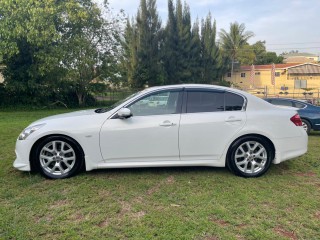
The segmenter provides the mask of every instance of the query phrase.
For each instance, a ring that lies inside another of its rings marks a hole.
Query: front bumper
[[[16,147],[15,151],[16,155],[16,158],[12,166],[19,170],[24,171],[31,171],[30,160],[29,162],[30,153],[33,143],[32,141],[24,140],[17,140],[16,143]]]

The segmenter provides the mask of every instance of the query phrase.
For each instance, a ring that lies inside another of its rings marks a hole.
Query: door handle
[[[158,125],[166,127],[177,125],[176,124],[171,122],[167,120],[163,122]]]
[[[234,117],[230,117],[226,119],[225,122],[238,122],[243,121],[241,120],[243,119]]]

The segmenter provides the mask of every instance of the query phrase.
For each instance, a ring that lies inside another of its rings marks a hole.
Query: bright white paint
[[[276,156],[273,162],[277,164],[281,162],[304,154],[307,150],[307,135],[303,128],[295,126],[289,119],[298,112],[293,109],[281,109],[245,92],[233,89],[210,85],[196,85],[183,85],[156,87],[147,89],[108,112],[96,114],[93,110],[81,111],[53,116],[36,121],[29,126],[44,123],[46,125],[34,132],[25,140],[17,140],[16,147],[16,153],[17,157],[13,166],[22,171],[30,171],[29,157],[31,148],[37,140],[48,135],[59,134],[71,137],[81,145],[85,154],[86,170],[102,168],[181,166],[209,166],[224,167],[228,150],[233,141],[242,136],[249,134],[260,134],[270,139],[274,145],[276,152]],[[246,108],[241,111],[202,113],[171,114],[144,116],[135,116],[125,119],[111,119],[123,107],[149,93],[167,89],[174,89],[176,88],[201,88],[225,90],[236,93],[244,97],[247,102]]]

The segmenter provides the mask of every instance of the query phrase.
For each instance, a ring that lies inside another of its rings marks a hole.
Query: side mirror
[[[121,108],[118,112],[118,114],[117,112],[119,118],[122,119],[130,118],[132,115],[131,110],[127,108]]]

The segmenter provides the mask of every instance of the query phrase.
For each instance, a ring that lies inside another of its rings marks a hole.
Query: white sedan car
[[[280,108],[245,92],[220,86],[191,84],[193,85],[175,85],[150,88],[137,93],[110,108],[81,111],[53,116],[36,121],[22,131],[16,142],[16,159],[13,167],[23,171],[36,170],[46,177],[55,179],[69,177],[74,175],[83,169],[89,171],[94,169],[111,168],[181,166],[198,166],[227,167],[237,175],[245,177],[259,177],[269,169],[271,163],[278,164],[286,160],[300,156],[307,152],[307,135],[302,126],[301,120],[296,110]],[[169,96],[165,105],[156,105],[140,104],[147,98],[161,96]]]

